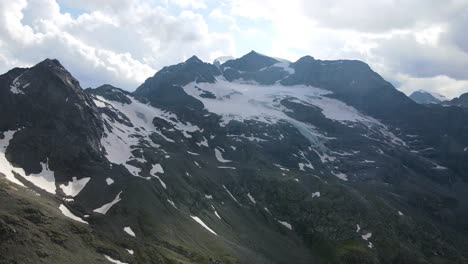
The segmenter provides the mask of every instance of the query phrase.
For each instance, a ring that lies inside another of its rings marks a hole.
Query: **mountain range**
[[[306,55],[295,62],[272,58],[253,51],[240,58],[222,58],[210,64],[194,56],[179,64],[163,68],[132,92],[108,85],[86,89],[56,60],[47,59],[30,68],[15,68],[0,76],[0,218],[0,263],[331,263],[466,263],[468,256],[468,121],[468,110],[462,107],[426,106],[415,102],[399,91],[363,62],[352,60],[323,61]]]
[[[463,94],[450,100],[442,95],[436,93],[432,93],[424,90],[419,90],[412,93],[409,97],[417,103],[427,105],[431,105],[454,106],[459,107],[468,108],[468,93]]]

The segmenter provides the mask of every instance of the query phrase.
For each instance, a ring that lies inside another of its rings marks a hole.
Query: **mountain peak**
[[[193,63],[191,62],[199,63],[203,63],[203,61],[199,59],[196,55],[193,55],[193,56],[186,60],[185,63]]]
[[[309,55],[308,55],[301,57],[298,61],[298,62],[303,61],[301,62],[311,61],[315,61],[315,58]]]
[[[273,58],[263,54],[259,53],[254,50],[251,51],[240,58],[268,58],[272,59],[276,61],[277,60]]]
[[[259,53],[254,50],[251,50],[250,52],[245,55],[261,55]]]
[[[228,61],[223,65],[242,71],[255,71],[271,66],[279,61],[271,57],[264,55],[252,50],[252,51],[238,59]]]
[[[46,58],[46,59],[39,63],[34,66],[35,67],[42,67],[55,68],[59,68],[65,70],[65,69],[62,64],[61,64],[59,60],[55,59]]]

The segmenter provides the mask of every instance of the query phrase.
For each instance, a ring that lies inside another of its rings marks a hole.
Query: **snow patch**
[[[41,172],[37,174],[31,174],[27,176],[23,177],[27,180],[36,186],[52,194],[56,194],[56,186],[54,172],[49,169],[48,161],[45,163],[40,163],[42,168]]]
[[[319,197],[320,197],[321,193],[320,195],[320,192],[316,192],[312,193],[312,198]]]
[[[122,262],[118,260],[116,260],[107,255],[104,255],[105,258],[112,263],[117,264],[128,264],[123,262]]]
[[[167,199],[167,202],[172,205],[175,209],[178,209],[173,201],[169,199]]]
[[[372,233],[369,233],[365,234],[361,236],[363,240],[367,241],[368,239],[372,237]]]
[[[218,213],[216,209],[212,204],[211,206],[214,211],[214,213],[221,221],[222,219]]]
[[[236,167],[222,166],[218,166],[218,168],[223,169],[227,169],[236,170]]]
[[[164,189],[167,189],[167,187],[165,183],[160,177],[156,175],[151,175],[154,177],[158,179],[161,185]]]
[[[164,173],[164,171],[161,165],[158,163],[159,164],[154,164],[152,167],[152,168],[150,172],[151,175],[155,175],[157,173],[162,173],[160,174]]]
[[[74,197],[80,193],[83,188],[84,188],[91,178],[88,177],[84,178],[78,180],[77,177],[73,177],[72,180],[67,185],[61,184],[60,187],[64,193],[68,196]]]
[[[247,193],[247,195],[250,201],[254,204],[256,204],[256,201],[253,196],[249,193]]]
[[[109,203],[105,204],[99,208],[98,208],[92,211],[98,213],[103,214],[105,215],[111,208],[112,206],[116,204],[121,200],[120,196],[122,192],[121,190],[114,199],[114,200]]]
[[[285,168],[279,164],[272,164],[275,166],[279,168],[280,170],[285,171],[291,171],[289,169]]]
[[[195,143],[200,147],[202,146],[209,147],[209,145],[207,140],[204,136],[203,138],[204,139],[200,142]]]
[[[226,185],[222,185],[225,190],[234,201],[239,204],[238,200],[234,197],[232,193],[224,186]]]
[[[348,179],[347,175],[341,172],[332,172],[332,174],[336,176],[338,178],[344,181],[348,181]]]
[[[20,88],[21,82],[20,84],[20,79],[24,73],[22,73],[14,79],[10,85],[10,91],[14,94],[24,94],[24,93]],[[29,86],[29,83],[25,85],[21,88],[25,88]]]
[[[331,156],[324,152],[319,152],[321,151],[314,150],[315,152],[319,157],[322,163],[324,163],[331,162],[336,160],[336,157]],[[308,148],[311,149],[311,147]]]
[[[136,235],[132,229],[130,228],[132,227],[124,227],[123,230],[124,232],[131,236],[136,237]]]
[[[207,226],[199,217],[195,216],[190,216],[190,217],[203,227],[207,230],[213,234],[217,236],[217,233]]]
[[[14,172],[24,177],[25,173],[23,169],[14,167],[8,160],[5,155],[5,154],[10,142],[14,135],[17,131],[16,131],[10,130],[12,131],[7,131],[3,132],[4,136],[4,138],[0,140],[0,173],[4,174],[6,177],[6,179],[18,185],[23,186],[25,185],[22,183],[17,179],[15,177],[13,173]]]
[[[110,178],[106,178],[106,181],[107,185],[110,185],[114,183],[114,180]]]
[[[299,153],[301,156],[306,162],[307,163],[298,163],[299,168],[301,171],[305,171],[305,167],[309,168],[310,169],[314,169],[314,168],[311,162],[305,157],[305,153],[303,151],[299,151]]]
[[[279,221],[278,219],[278,222],[290,230],[292,230],[292,225],[289,223],[285,221]]]
[[[65,205],[61,204],[59,207],[59,209],[63,215],[75,221],[80,222],[86,224],[88,224],[89,223],[85,221],[79,217],[73,214]]]
[[[106,108],[107,106],[104,102],[96,98],[97,99],[93,99],[93,101],[97,107],[102,108]]]
[[[221,151],[217,148],[215,148],[215,155],[218,161],[222,163],[226,163],[231,162],[231,160],[227,160],[223,158]]]

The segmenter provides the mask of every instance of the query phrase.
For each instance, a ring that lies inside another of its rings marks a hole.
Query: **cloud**
[[[177,5],[182,8],[187,9],[187,8],[194,9],[203,9],[207,8],[207,6],[204,0],[170,0],[168,1]]]
[[[441,75],[428,78],[420,78],[412,77],[402,74],[395,77],[400,84],[400,90],[407,94],[411,94],[413,92],[421,89],[442,94],[451,99],[458,96],[463,93],[467,92],[468,81],[462,81],[453,79],[446,76]]]
[[[233,53],[235,49],[232,38],[229,34],[211,33],[202,15],[187,10],[173,15],[163,6],[155,6],[146,1],[86,1],[64,0],[68,5],[86,11],[74,19],[70,14],[61,12],[60,7],[55,0],[19,0],[17,1],[0,1],[0,71],[7,71],[13,66],[30,66],[48,57],[59,59],[82,83],[82,87],[95,86],[108,83],[130,90],[134,89],[163,66],[180,62],[195,54],[206,60],[212,60],[215,55],[223,53]],[[200,7],[201,1],[185,1],[178,4]]]

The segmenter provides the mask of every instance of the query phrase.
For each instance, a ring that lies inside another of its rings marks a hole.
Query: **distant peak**
[[[413,93],[420,93],[427,94],[431,95],[437,99],[443,101],[448,99],[443,95],[436,92],[427,91],[427,90],[420,89]]]
[[[251,57],[261,57],[272,58],[270,57],[265,55],[257,52],[253,50],[251,51],[245,55],[244,54],[243,58],[248,57],[246,58]]]
[[[112,85],[108,84],[104,84],[95,88],[96,89],[121,89],[119,88],[118,88]]]
[[[121,88],[116,87],[110,84],[104,84],[100,86],[92,89],[91,88],[88,90],[105,91],[120,93],[127,93],[126,91]]]
[[[189,59],[184,62],[188,63],[195,62],[199,63],[203,63],[204,62],[197,57],[198,56],[193,55],[193,56],[189,58]]]
[[[302,57],[297,61],[300,62],[308,62],[315,61],[315,58],[309,55],[307,55]]]
[[[422,89],[418,89],[420,90],[415,91],[415,93],[431,93],[427,91]]]

